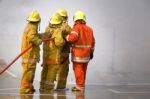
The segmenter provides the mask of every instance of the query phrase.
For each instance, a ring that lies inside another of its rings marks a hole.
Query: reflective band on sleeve
[[[71,34],[76,34],[78,37],[78,33],[74,31],[72,31]]]
[[[72,61],[75,62],[85,63],[89,62],[90,58],[91,57],[80,58],[82,57],[72,57]]]

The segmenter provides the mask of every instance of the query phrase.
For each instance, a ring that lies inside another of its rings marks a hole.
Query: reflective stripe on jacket
[[[67,61],[69,57],[64,57],[60,60],[55,59],[57,60],[48,59],[44,59],[43,64],[56,64],[54,65],[60,64],[64,64],[62,63],[66,62],[66,59]]]

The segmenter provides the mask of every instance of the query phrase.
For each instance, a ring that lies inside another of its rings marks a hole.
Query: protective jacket
[[[51,24],[46,28],[45,32],[47,33],[44,35],[50,35],[48,36],[44,36],[47,38],[43,38],[49,40],[46,42],[44,42],[43,47],[44,52],[43,55],[43,64],[48,64],[46,65],[51,64],[61,64],[62,60],[63,62],[62,55],[62,51],[61,53],[64,44],[65,42],[62,35],[62,30],[61,26],[57,25],[58,26],[54,25],[51,25]]]
[[[39,61],[39,56],[40,58],[39,52],[40,50],[39,45],[40,45],[42,41],[39,37],[38,30],[37,32],[38,26],[38,24],[36,23],[28,23],[26,27],[25,28],[23,35],[22,44],[21,51],[22,51],[28,47],[29,47],[30,43],[31,44],[34,46],[22,56],[22,62],[25,63],[37,63],[35,62]]]
[[[85,22],[80,21],[76,21],[70,34],[66,36],[66,40],[72,43],[72,51],[71,49],[72,57],[72,61],[74,62],[85,63],[89,62],[90,58],[90,55],[93,53],[95,44],[95,39],[93,35],[93,31],[91,27],[90,29],[89,25],[88,27]]]

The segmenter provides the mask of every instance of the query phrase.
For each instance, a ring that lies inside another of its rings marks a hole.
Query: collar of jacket
[[[54,24],[49,24],[49,27],[53,28],[57,28],[61,27],[61,24],[53,25]]]
[[[74,25],[81,24],[85,24],[87,23],[81,20],[77,20],[77,22],[76,20]]]
[[[39,23],[30,22],[27,24],[32,25],[38,27],[38,25]]]

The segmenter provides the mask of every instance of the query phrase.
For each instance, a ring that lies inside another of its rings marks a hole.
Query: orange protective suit
[[[70,34],[66,36],[66,40],[72,43],[72,51],[71,49],[72,56],[73,68],[76,80],[76,86],[77,88],[82,90],[83,89],[84,89],[85,84],[86,72],[88,63],[90,59],[91,54],[93,57],[93,53],[95,44],[95,39],[93,35],[93,31],[89,26],[88,27],[84,21],[79,21],[81,20],[77,21],[76,21]]]

